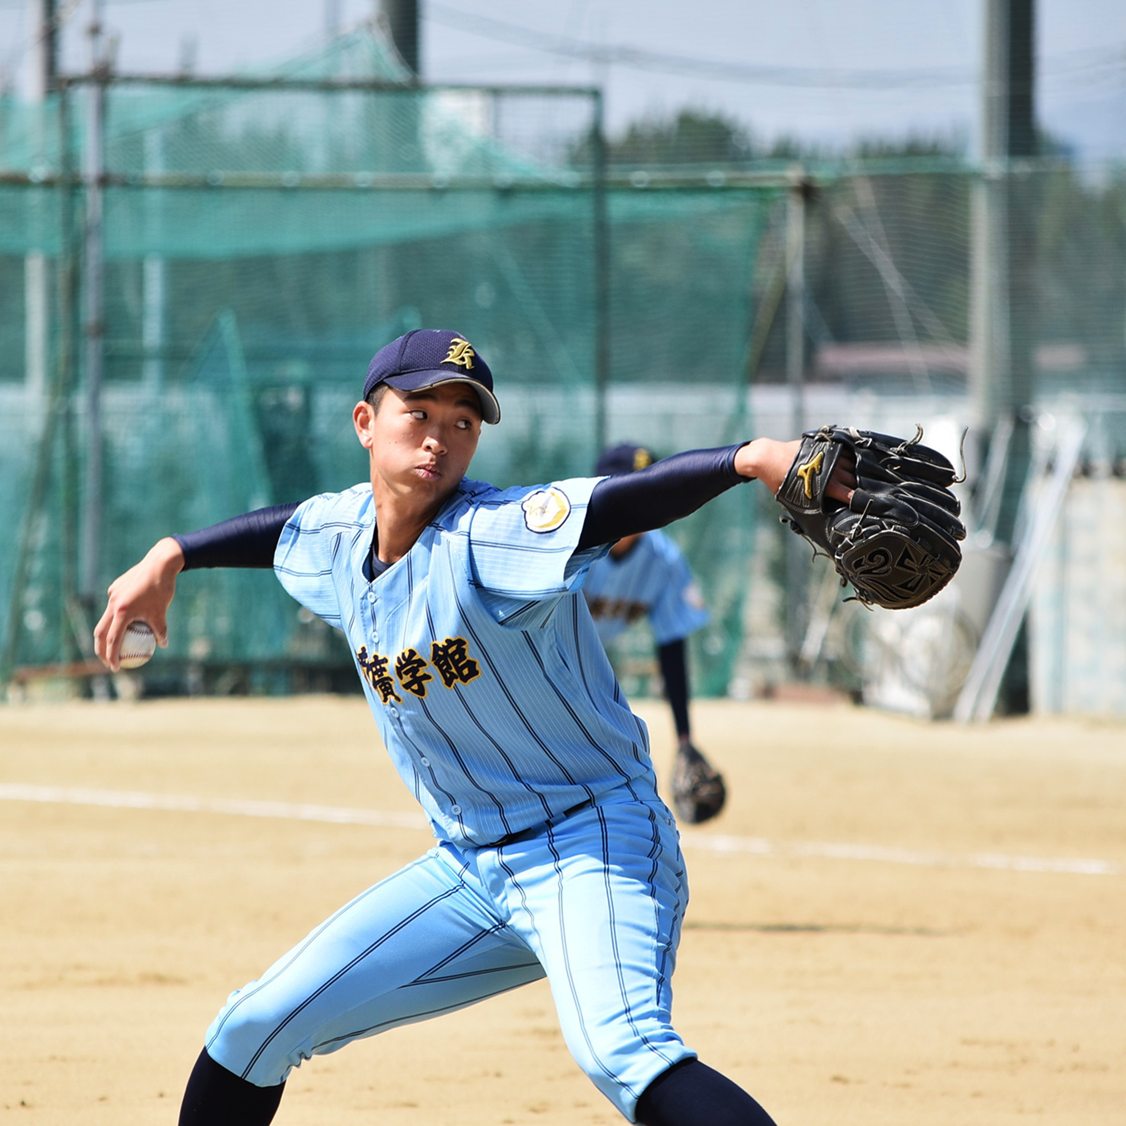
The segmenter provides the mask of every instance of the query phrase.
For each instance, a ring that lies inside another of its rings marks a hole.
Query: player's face
[[[480,402],[471,385],[453,382],[409,393],[388,388],[375,411],[368,403],[358,403],[353,416],[360,441],[369,451],[373,487],[379,500],[388,495],[406,498],[428,505],[439,504],[461,483],[476,450],[482,426]]]

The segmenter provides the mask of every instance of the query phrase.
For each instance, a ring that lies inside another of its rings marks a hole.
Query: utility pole
[[[1006,450],[990,450],[994,456],[1005,455],[995,539],[1012,547],[1016,536],[1018,511],[1030,464],[1035,386],[1035,178],[1031,163],[1037,154],[1034,102],[1034,0],[984,0],[985,26],[982,90],[982,174],[974,200],[974,235],[971,385],[976,423],[985,441],[993,442],[999,434],[1010,433]],[[1010,712],[1027,710],[1027,650],[1022,637],[1010,658],[1009,673],[1002,695]]]
[[[418,76],[420,72],[420,33],[418,0],[379,0],[379,12],[381,21],[387,29],[392,42],[401,58],[413,75]]]

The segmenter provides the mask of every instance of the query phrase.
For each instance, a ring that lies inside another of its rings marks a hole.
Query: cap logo
[[[476,354],[472,346],[465,340],[459,337],[454,337],[450,344],[449,351],[442,362],[464,367],[468,370],[473,368]]]
[[[633,467],[634,471],[640,470],[649,467],[653,462],[652,456],[649,451],[643,448],[639,448],[635,450],[633,457]]]

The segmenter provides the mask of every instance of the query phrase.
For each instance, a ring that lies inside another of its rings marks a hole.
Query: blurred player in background
[[[739,483],[759,478],[776,493],[801,443],[766,439],[677,455],[637,473],[503,489],[465,477],[485,423],[501,419],[490,370],[466,337],[444,330],[415,330],[383,347],[373,358],[351,421],[368,461],[369,480],[349,489],[250,513],[191,534],[165,537],[110,587],[107,607],[95,630],[96,652],[115,671],[127,624],[145,620],[166,647],[167,615],[180,571],[213,566],[272,567],[289,593],[345,635],[386,751],[431,824],[436,846],[411,864],[362,891],[251,983],[232,993],[208,1030],[181,1104],[180,1126],[267,1126],[278,1109],[287,1077],[301,1062],[395,1027],[446,1013],[547,977],[568,1049],[589,1077],[625,1118],[652,1126],[770,1126],[773,1120],[746,1091],[699,1060],[672,1025],[672,977],[689,892],[675,820],[657,790],[645,724],[627,707],[580,591],[589,567],[613,542],[679,519]],[[833,495],[847,502],[853,486],[844,470],[832,482]],[[434,1068],[450,1066],[435,1038]]]
[[[677,817],[691,823],[701,823],[717,815],[727,800],[723,778],[693,744],[689,714],[690,684],[687,637],[709,622],[709,614],[688,564],[676,543],[662,530],[624,536],[590,566],[583,590],[601,641],[609,646],[640,618],[647,617],[655,644],[664,693],[671,709],[678,743],[671,790]],[[646,469],[656,460],[648,448],[626,441],[603,451],[593,468],[595,477],[613,476]]]

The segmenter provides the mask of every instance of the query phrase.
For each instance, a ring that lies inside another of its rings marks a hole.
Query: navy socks
[[[638,1100],[636,1111],[638,1123],[644,1126],[776,1126],[773,1119],[749,1094],[725,1076],[693,1058],[674,1065],[655,1079]]]
[[[188,1080],[180,1113],[179,1126],[267,1126],[273,1119],[281,1100],[285,1084],[264,1088],[256,1086],[220,1066],[202,1051]]]

